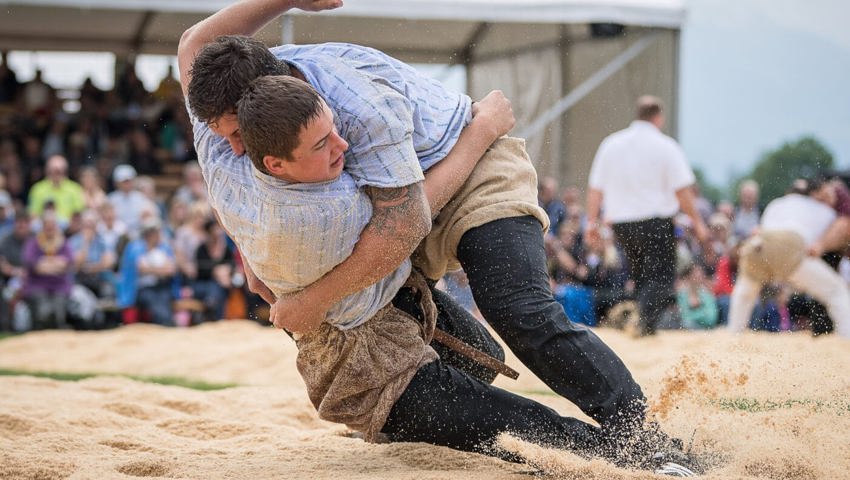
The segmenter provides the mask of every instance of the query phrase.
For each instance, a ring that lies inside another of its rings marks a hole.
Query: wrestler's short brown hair
[[[202,122],[210,123],[227,113],[236,113],[236,104],[252,80],[265,75],[291,75],[289,65],[280,60],[261,42],[253,38],[244,36],[220,36],[200,49],[192,64],[190,74],[191,79],[188,88],[188,104],[194,115]]]
[[[293,150],[299,146],[299,135],[302,129],[322,114],[324,102],[316,91],[307,83],[292,76],[262,76],[250,84],[237,104],[238,122],[242,141],[253,164],[259,171],[269,174],[263,163],[264,157],[268,155],[290,160]]]
[[[663,103],[658,97],[647,95],[639,97],[636,103],[637,113],[637,118],[640,120],[649,121],[658,115],[663,111]]]

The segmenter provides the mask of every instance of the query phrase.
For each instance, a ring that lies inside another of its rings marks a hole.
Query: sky
[[[812,135],[825,144],[841,167],[850,168],[850,28],[850,0],[687,0],[688,16],[682,32],[680,76],[680,141],[691,162],[702,169],[715,184],[726,185],[733,178],[748,172],[763,153],[806,135]]]
[[[705,172],[713,183],[722,186],[750,170],[763,153],[806,135],[813,135],[825,144],[841,167],[850,168],[850,12],[850,0],[685,0],[688,12],[681,36],[680,65],[679,138],[691,162]],[[36,67],[44,67],[45,81],[59,88],[75,88],[89,75],[100,88],[111,88],[114,56],[104,53],[12,52],[9,61],[21,81],[30,80]],[[137,61],[137,73],[148,89],[153,90],[166,73],[169,64],[177,66],[173,57],[140,55]],[[463,69],[436,66],[420,66],[428,74],[458,89],[465,84]]]

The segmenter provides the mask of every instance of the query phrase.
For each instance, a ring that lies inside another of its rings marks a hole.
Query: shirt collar
[[[638,128],[650,128],[657,131],[658,129],[654,124],[648,121],[642,120],[635,120],[631,122],[631,127]]]

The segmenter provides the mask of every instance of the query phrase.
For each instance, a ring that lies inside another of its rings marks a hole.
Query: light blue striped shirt
[[[207,183],[210,201],[225,228],[230,234],[253,271],[277,296],[297,291],[312,283],[350,256],[362,230],[372,217],[372,206],[369,198],[345,172],[335,181],[309,184],[290,184],[256,171],[247,156],[236,156],[225,139],[213,133],[207,126],[192,116],[196,147],[203,175]],[[327,321],[342,329],[352,328],[363,323],[390,302],[409,275],[411,267],[409,259],[390,275],[372,286],[343,299],[328,312]]]
[[[471,121],[471,101],[468,96],[449,90],[439,82],[425,76],[412,67],[372,48],[342,43],[326,43],[311,45],[282,45],[271,50],[276,56],[297,68],[324,99],[335,114],[335,122],[340,134],[349,144],[345,167],[359,185],[369,185],[381,188],[401,187],[423,180],[422,173],[444,158],[455,144],[462,130]]]
[[[371,202],[360,187],[367,185],[383,188],[401,187],[424,180],[423,172],[444,158],[455,144],[461,131],[471,118],[471,102],[467,96],[448,91],[440,83],[423,76],[411,67],[370,48],[338,43],[316,45],[282,46],[271,49],[277,56],[298,68],[335,113],[334,124],[350,146],[345,155],[345,172],[335,181],[312,184],[290,184],[255,171],[247,156],[236,156],[225,139],[216,135],[191,114],[198,157],[209,191],[209,200],[254,272],[277,295],[297,291],[318,279],[350,255],[372,213]],[[352,328],[363,323],[389,302],[406,280],[412,266],[406,260],[396,271],[373,286],[347,297],[329,312],[327,321],[343,329]]]

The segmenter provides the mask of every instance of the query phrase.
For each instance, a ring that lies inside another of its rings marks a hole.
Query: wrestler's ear
[[[286,161],[282,158],[269,155],[263,156],[263,164],[268,172],[273,176],[280,175],[283,169],[283,163]]]

